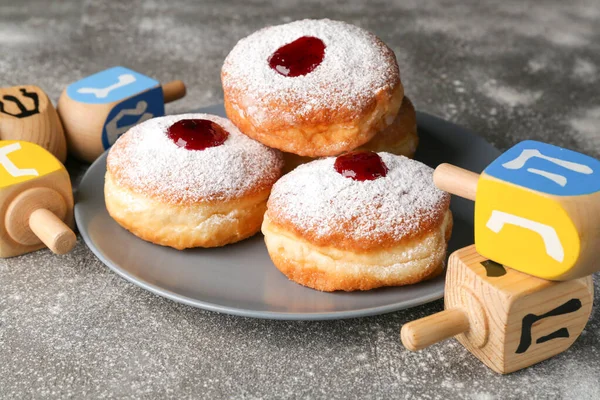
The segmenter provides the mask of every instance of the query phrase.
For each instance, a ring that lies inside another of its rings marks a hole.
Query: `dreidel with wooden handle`
[[[31,85],[21,85],[12,87],[0,88],[0,140],[23,140],[38,144],[53,154],[59,161],[64,162],[67,155],[67,147],[63,127],[57,112],[45,92],[37,86]]]
[[[591,313],[593,300],[593,282],[591,276],[565,281],[551,281],[532,276],[503,266],[479,254],[473,245],[454,252],[449,260],[445,286],[445,311],[405,324],[401,330],[401,339],[404,346],[413,351],[420,350],[440,341],[454,337],[473,354],[494,371],[505,374],[533,365],[568,349],[584,329]]]
[[[485,169],[481,175],[447,164],[440,165],[434,172],[434,183],[441,189],[456,195],[475,201],[475,245],[478,252],[487,258],[525,273],[551,280],[568,280],[586,276],[600,270],[598,259],[600,252],[600,161],[576,152],[536,141],[524,141],[509,149]]]
[[[0,257],[12,257],[47,247],[55,253],[62,254],[69,252],[76,243],[76,237],[73,231],[73,195],[69,176],[65,168],[56,157],[38,145],[23,141],[0,141]]]
[[[174,81],[164,84],[132,70],[122,67],[113,67],[80,80],[68,86],[61,94],[58,104],[58,110],[64,126],[67,138],[69,153],[82,160],[92,162],[114,143],[119,136],[136,124],[151,118],[165,115],[164,104],[184,97],[186,93],[185,85],[180,81]]]

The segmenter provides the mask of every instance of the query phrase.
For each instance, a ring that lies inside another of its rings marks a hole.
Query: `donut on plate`
[[[393,122],[401,105],[404,93],[395,56],[392,50],[373,34],[355,26],[342,22],[325,19],[321,20],[303,20],[262,29],[239,41],[226,58],[221,72],[225,107],[229,119],[245,134],[268,146],[299,155],[314,157],[336,155],[353,149],[367,142],[377,133]]]
[[[405,96],[397,116],[391,124],[373,137],[370,141],[354,150],[366,150],[376,152],[386,152],[411,158],[414,156],[418,145],[418,140],[416,114],[414,107],[410,99]]]
[[[414,156],[419,141],[417,132],[416,113],[413,105],[409,98],[405,96],[398,114],[393,123],[379,132],[369,141],[355,150],[367,150],[377,152],[386,152],[411,158]],[[286,173],[294,169],[299,165],[312,161],[314,158],[283,152],[284,164],[284,172]]]
[[[153,243],[178,249],[197,247],[216,247],[239,241],[253,235],[259,231],[272,185],[281,176],[283,162],[279,151],[270,149],[240,133],[231,122],[218,116],[203,114],[184,114],[151,119],[135,126],[117,140],[109,151],[105,181],[105,199],[108,212],[115,221],[138,237]]]
[[[384,153],[360,151],[350,153],[334,158],[325,158],[302,165],[283,177],[274,185],[262,227],[270,257],[278,269],[290,279],[300,284],[323,291],[350,291],[411,284],[436,276],[443,270],[447,246],[452,226],[452,216],[449,210],[450,196],[434,187],[432,169],[423,164],[405,157]]]

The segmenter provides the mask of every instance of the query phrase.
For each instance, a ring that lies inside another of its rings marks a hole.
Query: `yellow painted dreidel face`
[[[402,340],[406,347],[412,350],[418,350],[437,342],[454,336],[472,353],[493,370],[500,373],[509,373],[532,365],[562,352],[571,346],[584,329],[591,313],[593,300],[593,284],[591,276],[562,282],[547,281],[503,266],[477,253],[474,245],[454,252],[449,259],[445,290],[445,311],[407,324],[402,327]]]
[[[550,280],[566,280],[588,275],[600,269],[600,264],[597,259],[600,254],[600,162],[588,156],[558,147],[534,141],[526,141],[518,144],[503,154],[484,170],[478,181],[475,208],[475,241],[478,252],[492,260],[526,273]]]
[[[26,253],[47,246],[56,253],[65,253],[74,246],[76,238],[71,229],[73,225],[73,197],[69,176],[63,165],[50,153],[38,145],[23,141],[0,141],[0,257],[10,257]]]
[[[181,81],[175,81],[162,86],[160,82],[127,68],[118,66],[102,71],[71,84],[63,92],[59,100],[59,112],[64,124],[68,139],[70,152],[81,159],[91,162],[112,145],[120,135],[136,124],[154,117],[163,116],[165,112],[164,103],[183,97],[185,93],[185,87]]]
[[[67,154],[66,142],[62,125],[57,113],[48,97],[39,87],[31,85],[0,88],[0,140],[23,140],[35,143],[49,151],[63,163]]]

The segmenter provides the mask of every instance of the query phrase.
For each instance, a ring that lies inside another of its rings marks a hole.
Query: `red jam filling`
[[[369,151],[355,151],[337,157],[334,166],[335,170],[344,177],[359,181],[374,180],[387,175],[388,169],[381,158],[377,153]]]
[[[281,47],[272,54],[268,60],[270,67],[281,75],[288,77],[295,77],[305,75],[313,71],[323,61],[326,47],[322,40],[318,38],[310,36],[304,36],[292,42]]]
[[[188,150],[203,150],[210,147],[215,147],[223,144],[229,136],[228,132],[215,122],[204,119],[182,119],[170,126],[167,131],[167,135],[177,146],[182,147]]]

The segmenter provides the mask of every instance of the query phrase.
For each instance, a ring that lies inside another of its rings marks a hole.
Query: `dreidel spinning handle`
[[[406,324],[401,328],[401,339],[404,346],[411,351],[417,351],[423,349],[441,341],[448,339],[462,333],[467,333],[470,329],[470,322],[467,314],[462,308],[454,308],[445,310],[440,312]]]
[[[76,242],[76,234],[64,223],[67,213],[67,206],[62,196],[55,190],[44,187],[27,189],[15,197],[8,208],[5,217],[5,226],[10,237],[16,242],[22,245],[29,246],[43,243],[52,251],[57,254],[65,254],[73,248]]]
[[[174,80],[161,85],[163,92],[163,99],[165,103],[167,103],[183,98],[186,94],[186,87],[184,83],[180,80]]]
[[[478,181],[480,175],[471,171],[450,164],[442,163],[435,170],[433,176],[434,183],[439,189],[447,192],[470,200],[475,201]]]

